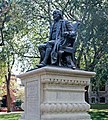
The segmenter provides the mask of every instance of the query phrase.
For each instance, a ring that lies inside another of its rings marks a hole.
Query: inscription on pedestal
[[[34,81],[32,82],[28,82],[27,85],[27,120],[40,120],[40,114],[39,116],[40,112],[39,105],[40,107],[39,96],[40,92],[39,89],[39,85],[38,81]]]
[[[37,97],[38,93],[38,81],[34,81],[32,82],[28,82],[27,85],[27,97]]]

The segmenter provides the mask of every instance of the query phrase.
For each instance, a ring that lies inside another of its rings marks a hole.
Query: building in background
[[[108,104],[108,82],[107,82],[100,87],[99,88],[98,90],[94,90],[93,86],[91,85],[89,89],[89,103],[92,104],[97,104],[95,103],[104,104]],[[95,86],[94,85],[94,87],[95,87]]]

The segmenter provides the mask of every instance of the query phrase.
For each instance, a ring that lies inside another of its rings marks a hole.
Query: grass
[[[94,120],[108,120],[108,109],[100,110],[95,109],[91,109],[89,112],[90,116],[91,114],[91,119]],[[0,115],[0,120],[19,120],[19,119],[21,115],[20,113],[16,113],[12,114],[4,114]]]
[[[4,114],[0,115],[0,120],[19,120],[19,119],[21,115],[20,113],[16,113],[12,114]]]
[[[108,120],[108,109],[101,110],[95,109],[91,109],[89,112],[90,116],[91,114],[91,119],[94,120]]]

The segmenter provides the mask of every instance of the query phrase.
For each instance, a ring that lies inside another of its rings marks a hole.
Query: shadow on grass
[[[90,110],[89,114],[91,115],[91,119],[94,120],[108,120],[108,109],[106,110],[99,110],[94,109]]]

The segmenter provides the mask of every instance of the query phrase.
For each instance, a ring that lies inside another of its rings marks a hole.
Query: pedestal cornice
[[[29,71],[25,73],[18,75],[17,76],[17,77],[22,79],[26,77],[26,78],[29,77],[36,75],[44,75],[48,74],[53,75],[51,74],[56,75],[62,75],[60,74],[67,76],[71,76],[69,77],[74,76],[78,76],[76,77],[80,76],[79,77],[81,76],[85,77],[90,78],[94,76],[95,76],[96,73],[95,72],[91,72],[82,70],[74,70],[69,68],[55,67],[46,66],[41,68],[40,68],[32,70],[33,71]]]

